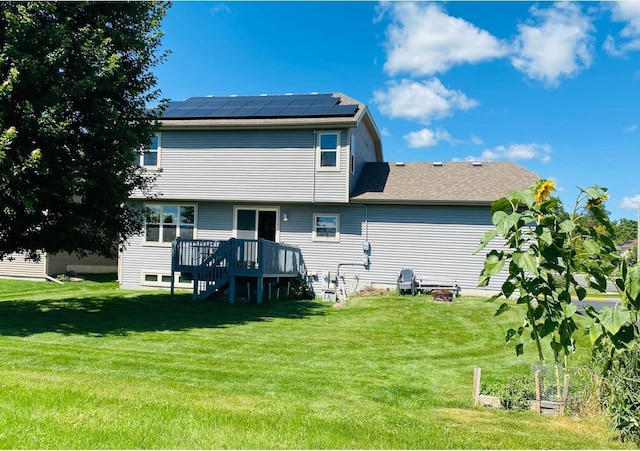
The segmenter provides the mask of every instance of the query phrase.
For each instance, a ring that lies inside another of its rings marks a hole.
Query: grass
[[[118,289],[114,282],[89,281],[64,284],[0,280],[0,447],[16,449],[196,448],[267,449],[351,449],[524,448],[599,449],[628,447],[611,439],[603,418],[550,417],[472,407],[472,366],[483,366],[483,378],[505,381],[512,373],[526,374],[532,357],[515,359],[513,350],[503,344],[504,330],[516,320],[509,314],[494,318],[495,307],[480,299],[460,298],[453,304],[437,303],[424,296],[353,298],[340,310],[319,301],[294,301],[249,305],[192,301],[189,293],[171,297],[165,292],[132,292]]]

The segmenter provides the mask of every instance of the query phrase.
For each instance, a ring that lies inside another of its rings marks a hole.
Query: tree
[[[160,22],[166,12],[168,4],[153,2],[29,2],[25,3],[0,3],[0,259],[13,252],[25,252],[32,258],[38,258],[39,252],[93,252],[111,256],[126,238],[142,229],[142,215],[126,202],[134,190],[148,191],[155,178],[135,163],[152,137],[164,104],[156,108],[146,108],[153,102],[158,103],[160,93],[155,87],[156,79],[151,70],[166,57],[160,49],[161,39]]]
[[[622,219],[612,221],[612,225],[614,229],[614,233],[615,237],[617,243],[621,243],[632,240],[637,238],[638,225],[638,221],[625,218],[620,218]]]

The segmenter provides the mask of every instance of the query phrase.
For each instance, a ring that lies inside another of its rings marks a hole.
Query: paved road
[[[574,301],[577,306],[579,312],[584,312],[585,305],[591,305],[596,311],[600,311],[601,308],[605,307],[613,307],[621,300],[613,298],[601,299],[592,299],[586,298],[581,301]]]

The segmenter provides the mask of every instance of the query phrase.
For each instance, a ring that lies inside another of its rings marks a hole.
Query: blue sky
[[[194,96],[341,92],[368,105],[382,135],[385,161],[512,161],[555,181],[558,193],[567,207],[572,208],[580,187],[596,184],[607,187],[611,197],[607,204],[612,219],[639,217],[640,190],[640,2],[260,2],[179,2],[174,3],[163,23],[164,47],[173,53],[155,70],[163,97],[178,100]]]

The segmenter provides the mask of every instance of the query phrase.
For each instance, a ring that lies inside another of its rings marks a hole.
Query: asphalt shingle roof
[[[428,163],[424,162],[410,163],[388,163],[366,163],[360,175],[352,194],[352,201],[414,203],[461,204],[487,204],[507,195],[510,189],[522,190],[535,183],[539,179],[538,175],[518,165],[508,162],[485,162],[481,163],[463,162]]]

